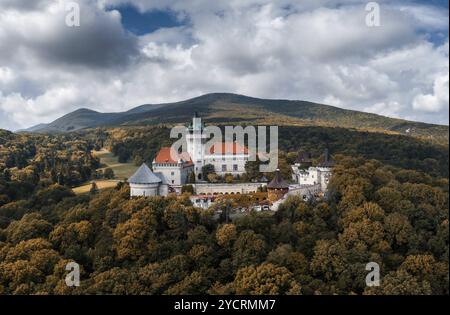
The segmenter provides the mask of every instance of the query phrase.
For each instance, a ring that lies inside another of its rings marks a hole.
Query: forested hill
[[[311,152],[313,159],[318,159],[325,148],[329,148],[336,162],[330,182],[328,198],[304,202],[300,197],[288,198],[276,212],[253,212],[239,217],[229,218],[229,209],[237,207],[226,200],[219,201],[208,211],[193,208],[188,195],[130,199],[129,185],[121,181],[113,188],[91,190],[83,194],[75,195],[71,188],[98,178],[101,162],[91,151],[106,146],[123,159],[136,162],[151,161],[159,148],[170,141],[168,127],[147,126],[128,128],[100,128],[57,134],[16,134],[0,130],[0,294],[245,294],[342,294],[435,294],[448,295],[449,212],[448,149],[409,137],[357,131],[340,128],[280,126],[279,167],[285,179],[291,178],[291,167],[301,150]],[[374,261],[381,266],[382,286],[366,287],[366,263]],[[68,287],[65,282],[66,264],[74,261],[81,265],[81,282],[79,287]],[[260,178],[262,174],[243,174]]]
[[[449,126],[436,125],[391,118],[369,113],[348,110],[326,105],[302,101],[262,99],[227,93],[214,93],[175,103],[142,105],[125,112],[113,113],[102,113],[87,109],[80,109],[66,115],[48,124],[43,124],[31,128],[26,131],[41,132],[64,132],[99,126],[144,125],[151,125],[163,123],[186,123],[196,110],[208,123],[243,123],[262,124],[322,126],[352,128],[393,133],[398,133],[427,139],[441,143],[448,143]]]

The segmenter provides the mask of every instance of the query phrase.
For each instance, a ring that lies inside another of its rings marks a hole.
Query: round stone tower
[[[137,196],[155,196],[159,195],[160,187],[162,180],[152,172],[148,166],[144,162],[134,174],[128,180],[130,187],[130,197]]]

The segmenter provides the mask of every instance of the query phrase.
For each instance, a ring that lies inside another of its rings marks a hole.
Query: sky
[[[341,1],[333,0],[126,0],[0,0],[0,128],[15,130],[50,121],[81,107],[104,112],[124,111],[142,104],[172,102],[214,92],[229,92],[264,98],[304,100],[411,120],[449,125],[449,78],[448,1],[378,1],[380,26],[369,26],[366,22],[368,1],[354,0]],[[73,1],[80,6],[80,26],[66,26],[66,17],[74,11],[65,9]]]

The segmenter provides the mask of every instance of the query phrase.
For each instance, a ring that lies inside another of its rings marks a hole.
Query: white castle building
[[[163,185],[168,185],[171,191],[178,193],[181,193],[182,186],[188,183],[190,174],[194,172],[194,165],[188,153],[186,152],[179,154],[175,152],[171,147],[162,147],[151,164],[154,172],[161,180]]]
[[[328,184],[332,174],[332,169],[335,163],[331,158],[327,149],[326,149],[322,160],[316,167],[312,166],[311,156],[307,153],[300,154],[296,161],[294,165],[291,166],[292,170],[292,180],[297,183],[301,186],[315,186],[322,192],[326,192]]]
[[[245,173],[245,165],[249,158],[250,154],[246,146],[235,142],[230,142],[216,143],[206,149],[206,144],[209,136],[204,133],[204,125],[201,118],[195,113],[192,123],[188,126],[187,143],[187,152],[191,159],[194,165],[194,172],[197,180],[205,180],[202,170],[203,166],[210,164],[214,166],[215,173],[222,176],[226,174],[239,175]]]

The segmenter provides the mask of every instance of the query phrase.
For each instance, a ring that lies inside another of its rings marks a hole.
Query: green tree
[[[218,244],[223,247],[230,248],[234,242],[236,240],[237,236],[236,226],[233,224],[225,224],[223,225],[217,229],[216,234],[216,239]]]
[[[99,190],[97,185],[96,182],[92,182],[91,185],[90,192],[89,190],[90,194],[94,194],[98,193]]]
[[[210,164],[207,164],[202,167],[202,171],[203,177],[204,179],[208,179],[208,176],[215,173],[215,170],[214,165]]]
[[[194,189],[193,185],[189,185],[191,184],[187,185],[183,185],[182,188],[181,192],[184,193],[194,194]]]
[[[115,176],[114,171],[110,168],[106,168],[104,171],[104,178],[109,179],[113,179]]]
[[[246,161],[245,166],[246,175],[249,180],[259,180],[259,179],[261,176],[261,174],[259,170],[261,162],[260,161],[258,155],[256,158],[256,161]]]
[[[269,263],[265,263],[258,266],[250,266],[239,269],[235,277],[234,283],[236,294],[249,295],[247,294],[258,295],[299,294],[301,294],[301,289],[300,284],[296,282],[291,272],[287,269],[283,267],[278,267]]]
[[[364,294],[399,295],[428,295],[432,293],[430,284],[426,281],[420,281],[405,271],[401,270],[397,271],[391,272],[385,276],[382,280],[382,285],[378,287],[369,287],[365,290]]]
[[[266,254],[267,249],[267,245],[263,237],[257,234],[251,230],[245,230],[240,233],[234,244],[232,253],[233,263],[237,268],[254,264],[253,265],[261,263]]]
[[[196,182],[196,177],[194,172],[190,172],[188,178],[188,183],[192,184]]]

